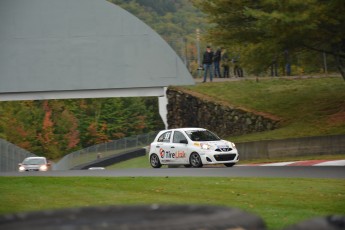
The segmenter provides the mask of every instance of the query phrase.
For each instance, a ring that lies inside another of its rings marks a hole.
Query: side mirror
[[[22,166],[22,163],[19,163],[18,165],[19,167]]]
[[[51,163],[49,162],[48,161],[47,166],[51,166]]]
[[[188,144],[188,142],[185,138],[184,140],[181,140],[180,143],[187,144]]]

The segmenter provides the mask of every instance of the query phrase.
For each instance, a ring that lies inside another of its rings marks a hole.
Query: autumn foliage
[[[76,150],[96,144],[103,143],[128,136],[144,133],[164,128],[158,113],[158,102],[156,98],[107,98],[105,99],[52,100],[43,101],[0,102],[0,137],[13,143],[36,154],[46,156],[51,159],[56,159]]]

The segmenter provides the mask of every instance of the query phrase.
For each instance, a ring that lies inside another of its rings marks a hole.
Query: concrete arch
[[[140,96],[164,96],[164,87],[171,85],[190,85],[195,83],[181,60],[165,41],[147,25],[123,9],[104,0],[0,0],[0,101],[9,100],[23,100],[101,97]]]

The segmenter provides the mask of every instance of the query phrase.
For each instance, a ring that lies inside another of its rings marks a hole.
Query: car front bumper
[[[207,165],[208,164],[218,164],[233,163],[237,163],[239,160],[239,155],[237,151],[233,150],[234,151],[226,152],[208,151],[206,151],[202,153],[200,153],[200,156],[203,164]]]

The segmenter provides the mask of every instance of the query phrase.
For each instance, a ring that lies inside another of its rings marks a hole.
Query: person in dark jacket
[[[211,83],[213,79],[212,65],[213,61],[213,57],[214,55],[212,50],[210,46],[208,46],[207,45],[206,50],[203,55],[203,59],[202,63],[204,68],[204,78],[203,82],[206,82],[207,77],[207,73],[209,70],[210,75],[210,79]]]
[[[224,78],[229,78],[230,76],[230,68],[229,61],[230,63],[229,56],[227,53],[226,49],[224,49],[222,55],[222,60],[221,58],[222,64],[222,66],[224,70],[223,75]]]
[[[214,72],[216,79],[217,77],[221,78],[220,67],[221,56],[221,52],[222,48],[218,48],[214,55],[214,60],[213,58],[214,64]]]

